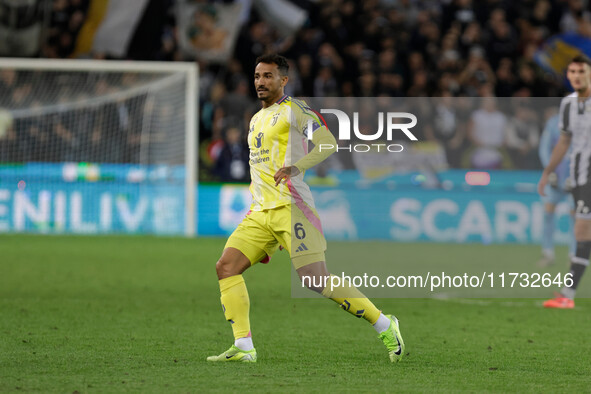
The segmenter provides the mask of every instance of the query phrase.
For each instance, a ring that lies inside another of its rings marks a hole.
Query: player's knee
[[[299,268],[297,271],[303,286],[309,289],[318,293],[322,293],[322,292],[326,286],[330,276],[328,272],[325,267],[324,263],[315,263]]]
[[[575,222],[574,231],[574,235],[576,240],[579,241],[587,241],[591,240],[591,221],[587,220],[578,220]]]
[[[300,275],[301,284],[308,289],[321,294],[326,286],[326,282],[322,276],[314,275]]]
[[[216,272],[219,279],[223,279],[240,273],[236,263],[230,259],[224,256],[223,256],[216,262]]]
[[[231,247],[224,249],[222,255],[216,264],[216,270],[219,280],[232,276],[242,274],[245,270],[251,266],[250,260],[241,252],[234,248]]]
[[[226,269],[227,262],[221,257],[216,263],[216,272],[218,276],[219,280],[223,278],[223,274]]]

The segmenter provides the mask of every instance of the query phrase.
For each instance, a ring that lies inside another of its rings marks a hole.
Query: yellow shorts
[[[232,247],[239,250],[254,264],[271,256],[276,252],[280,245],[288,251],[296,269],[315,262],[325,261],[326,242],[316,210],[304,204],[300,210],[294,203],[276,208],[262,211],[250,211],[228,239],[225,248]]]

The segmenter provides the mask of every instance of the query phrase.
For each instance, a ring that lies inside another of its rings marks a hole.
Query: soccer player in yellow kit
[[[216,267],[220,287],[222,308],[226,318],[231,324],[235,340],[234,345],[220,355],[207,357],[207,361],[218,362],[232,361],[245,362],[256,362],[257,356],[252,339],[249,318],[249,297],[242,273],[255,263],[268,260],[281,245],[288,251],[294,266],[300,277],[312,278],[309,288],[334,301],[350,313],[371,323],[386,346],[391,362],[400,362],[404,353],[404,345],[396,317],[384,314],[357,289],[347,282],[336,288],[330,286],[330,276],[325,263],[326,243],[309,187],[303,181],[304,171],[326,159],[335,149],[323,149],[329,145],[336,147],[336,141],[325,125],[322,118],[304,102],[285,95],[284,88],[288,81],[288,63],[284,57],[272,54],[259,57],[256,62],[254,81],[257,95],[263,107],[250,121],[248,140],[250,152],[251,190],[253,201],[250,211],[229,238]],[[307,153],[307,138],[312,136],[315,148]],[[314,287],[321,282],[324,286]]]

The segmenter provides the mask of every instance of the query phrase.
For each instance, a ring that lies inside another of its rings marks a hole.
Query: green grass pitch
[[[251,299],[251,325],[259,359],[258,364],[207,364],[206,356],[222,352],[232,343],[231,330],[222,313],[214,266],[225,240],[139,237],[93,237],[1,235],[0,246],[0,392],[77,392],[81,393],[130,392],[206,392],[210,391],[303,392],[581,392],[591,390],[591,300],[578,298],[575,310],[544,310],[539,299],[376,299],[378,307],[399,316],[408,354],[400,364],[390,364],[385,349],[368,323],[339,310],[331,301],[319,299],[293,299],[290,294],[290,264],[284,251],[267,265],[258,265],[244,273]],[[417,250],[434,259],[444,256],[467,255],[480,249],[473,246],[423,244],[418,245],[395,244],[400,265],[411,259]],[[536,260],[540,249],[533,246],[488,246],[486,254],[478,256],[492,266],[501,261],[517,264],[525,258]],[[584,278],[580,286],[591,287],[590,278]],[[338,250],[341,243],[329,242],[329,248]],[[553,267],[557,273],[564,265]]]

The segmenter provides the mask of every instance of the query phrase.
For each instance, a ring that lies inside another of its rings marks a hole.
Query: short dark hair
[[[591,59],[587,56],[581,53],[581,54],[575,56],[569,63],[569,64],[574,63],[583,63],[589,65],[591,68]]]
[[[289,66],[288,62],[286,58],[280,55],[273,53],[262,55],[257,58],[255,62],[255,66],[260,63],[271,64],[277,64],[278,68],[281,75],[286,76],[289,70]]]

